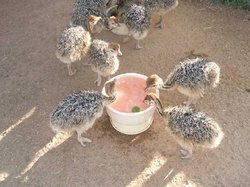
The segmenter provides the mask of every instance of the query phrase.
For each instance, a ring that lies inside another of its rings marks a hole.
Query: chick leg
[[[130,31],[127,36],[123,39],[123,43],[124,43],[128,42],[132,34]]]
[[[160,28],[161,30],[163,26],[162,25],[162,21],[163,19],[161,14],[160,17],[159,21],[155,24],[155,28]]]
[[[140,40],[137,40],[136,49],[138,50],[143,48],[140,44]]]
[[[76,73],[76,69],[72,70],[72,66],[71,63],[68,63],[67,65],[69,76],[71,76],[75,74]]]
[[[187,159],[192,157],[192,153],[193,147],[190,143],[190,145],[181,145],[182,149],[180,151],[183,156],[182,157],[183,159]]]
[[[201,97],[197,96],[195,97],[193,97],[192,100],[192,104],[194,104],[195,105],[199,99]]]
[[[92,60],[88,59],[87,60],[82,62],[82,63],[84,66],[88,66],[91,65],[91,61]]]
[[[81,144],[83,147],[87,146],[83,143],[87,142],[90,143],[93,141],[89,140],[91,139],[85,138],[81,136],[83,132],[84,133],[85,132],[82,128],[78,128],[77,130],[76,128],[77,135],[77,139]]]
[[[123,39],[123,43],[127,43],[129,41],[130,37],[131,36],[127,36]]]
[[[96,79],[95,83],[98,87],[99,85],[100,87],[102,79],[99,73],[96,75],[98,75],[97,80]]]
[[[188,101],[184,102],[184,104],[186,104],[188,106],[193,105],[191,104],[195,105],[199,99],[201,97],[199,96],[192,96],[194,97],[190,97]]]
[[[187,150],[182,149],[180,150],[182,155],[184,155],[182,157],[183,159],[187,159],[192,157],[192,149],[189,149]]]
[[[188,101],[184,101],[183,104],[187,105],[185,106],[190,106],[192,102],[192,99],[190,98],[189,97]]]

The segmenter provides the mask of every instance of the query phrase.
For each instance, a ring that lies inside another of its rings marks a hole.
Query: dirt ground
[[[50,113],[56,104],[66,96],[74,91],[82,89],[99,89],[93,83],[97,76],[89,68],[79,63],[74,64],[78,71],[74,77],[68,77],[66,66],[58,61],[55,56],[55,47],[57,38],[68,22],[72,8],[73,1],[61,0],[30,0],[18,1],[1,1],[0,12],[0,117],[0,186],[89,186],[156,186],[250,186],[250,125],[250,64],[250,16],[244,11],[213,4],[182,1],[176,9],[164,17],[164,29],[152,29],[147,38],[143,41],[144,49],[134,51],[135,41],[131,40],[125,44],[121,43],[122,37],[104,31],[94,37],[116,42],[120,42],[123,54],[118,74],[126,72],[139,72],[146,75],[157,73],[163,77],[167,76],[176,63],[189,51],[194,49],[198,52],[206,53],[221,66],[221,83],[218,88],[208,92],[203,99],[199,101],[197,108],[208,114],[219,122],[226,136],[218,149],[210,150],[196,148],[192,159],[184,160],[180,158],[179,146],[168,135],[164,128],[164,122],[157,113],[153,125],[145,132],[137,136],[124,135],[113,129],[106,113],[100,118],[86,136],[92,139],[92,143],[83,148],[77,141],[74,135],[58,146],[49,144],[51,150],[42,148],[51,141],[54,135],[48,125]],[[165,106],[181,104],[186,98],[177,92],[165,93],[161,91],[161,97]]]

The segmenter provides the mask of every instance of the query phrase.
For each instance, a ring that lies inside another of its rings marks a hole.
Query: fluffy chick
[[[141,49],[142,47],[140,44],[140,40],[144,39],[147,35],[149,30],[150,24],[150,12],[146,7],[142,5],[132,4],[128,9],[122,16],[122,21],[123,19],[124,23],[119,23],[117,17],[111,16],[109,22],[109,27],[113,33],[121,35],[128,35],[124,40],[124,42],[127,42],[130,36],[133,36],[134,39],[137,40],[136,49]]]
[[[56,52],[56,57],[64,63],[68,64],[67,65],[69,75],[72,76],[77,71],[72,69],[71,64],[76,61],[79,61],[85,57],[89,50],[91,43],[91,36],[90,32],[93,28],[96,23],[100,20],[100,17],[96,17],[96,16],[92,15],[88,16],[88,23],[90,31],[89,30],[85,30],[83,27],[79,26],[73,26],[68,28],[63,31],[59,39],[58,40]]]
[[[173,90],[177,89],[181,93],[189,97],[189,99],[186,104],[188,105],[192,104],[196,104],[197,100],[204,95],[206,89],[218,87],[217,86],[220,80],[220,67],[214,62],[206,59],[200,58],[194,59],[187,59],[176,66],[172,72],[169,75],[164,84],[163,81],[159,76],[155,74],[150,76],[147,80],[147,86],[145,90],[147,90],[147,88],[154,87],[158,89],[169,90]]]
[[[160,16],[160,18],[159,22],[156,23],[155,27],[160,28],[162,28],[162,24],[163,16],[164,15],[168,12],[174,9],[178,6],[178,0],[117,0],[118,9],[119,13],[120,11],[124,11],[129,4],[137,4],[145,6],[146,8],[150,10],[150,12],[156,14]]]
[[[138,0],[141,1],[144,5],[144,6],[148,8],[153,13],[155,13],[159,15],[160,17],[160,19],[158,23],[156,23],[155,27],[162,28],[162,25],[163,15],[172,10],[178,6],[178,0]]]
[[[108,77],[110,80],[110,76],[116,73],[119,68],[119,61],[118,56],[120,56],[123,54],[120,50],[120,45],[117,43],[109,43],[105,41],[96,39],[92,43],[91,47],[90,48],[90,53],[89,62],[90,60],[92,70],[97,73],[98,76],[96,81],[95,82],[99,87],[101,84],[102,77]]]
[[[108,26],[108,18],[105,13],[105,6],[107,1],[105,0],[75,0],[73,11],[70,23],[72,25],[79,25],[86,29],[88,29],[88,24],[87,19],[89,15],[94,15],[100,17],[102,17],[101,18],[95,26],[92,32],[93,33],[99,33],[101,32],[103,28],[105,28],[109,29]]]
[[[216,121],[205,114],[187,106],[181,106],[169,107],[164,110],[161,103],[160,99],[153,93],[149,93],[144,100],[144,102],[150,105],[156,106],[157,110],[166,123],[166,129],[168,132],[182,148],[181,152],[183,156],[182,158],[188,158],[192,157],[192,151],[194,146],[199,146],[212,149],[218,147],[222,140],[224,136],[224,134]]]
[[[83,147],[85,142],[91,142],[91,140],[87,138],[81,137],[82,133],[84,133],[94,125],[96,119],[102,116],[104,106],[111,103],[115,100],[115,80],[107,82],[104,86],[105,90],[105,94],[95,91],[89,91],[85,90],[74,93],[70,95],[60,102],[54,110],[50,118],[50,125],[52,129],[55,133],[66,132],[70,133],[76,131],[78,136],[77,137],[78,141],[80,142]]]

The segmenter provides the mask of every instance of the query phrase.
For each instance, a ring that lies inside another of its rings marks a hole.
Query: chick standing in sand
[[[124,21],[124,23],[119,23],[118,18],[114,16],[110,17],[109,22],[109,27],[113,33],[120,35],[127,35],[127,36],[123,41],[123,42],[127,42],[130,36],[133,36],[134,39],[137,40],[136,49],[139,49],[144,48],[140,45],[140,41],[145,38],[148,34],[149,29],[150,25],[150,11],[145,6],[141,5],[132,4],[128,9],[122,16],[122,18]]]
[[[90,56],[88,61],[91,65],[92,70],[97,73],[98,76],[96,81],[95,82],[97,86],[100,86],[101,84],[102,77],[108,77],[108,81],[109,80],[111,75],[115,74],[119,68],[119,62],[118,56],[119,56],[123,55],[120,49],[120,45],[117,43],[111,43],[101,40],[95,39],[92,43],[90,49]]]
[[[76,0],[74,4],[72,15],[70,22],[70,25],[75,26],[81,26],[85,29],[87,29],[88,25],[86,24],[89,15],[93,15],[97,16],[101,18],[97,23],[92,30],[92,33],[100,33],[103,29],[104,28],[109,29],[107,28],[108,24],[108,18],[105,13],[106,9],[106,0]]]
[[[85,146],[84,142],[91,142],[91,140],[87,138],[81,137],[82,133],[84,133],[93,126],[96,120],[97,119],[102,116],[104,106],[112,103],[115,99],[115,80],[107,82],[104,86],[106,93],[102,93],[95,91],[91,91],[85,90],[74,93],[65,98],[62,102],[59,103],[52,113],[50,120],[50,125],[52,129],[55,133],[65,132],[67,133],[71,133],[75,131],[77,132],[77,140],[82,144],[80,145]]]
[[[178,6],[178,0],[139,0],[143,2],[144,6],[148,8],[152,13],[157,14],[160,16],[160,19],[158,23],[156,23],[155,27],[160,28],[164,27],[162,25],[163,15],[164,15],[174,9]]]
[[[155,25],[156,28],[162,28],[163,26],[162,27],[163,16],[167,13],[174,9],[178,6],[178,0],[117,0],[116,4],[118,5],[118,9],[117,7],[118,12],[124,12],[124,8],[125,10],[127,6],[133,4],[138,4],[142,5],[148,9],[153,14],[159,15],[160,19]]]
[[[205,59],[199,58],[194,59],[187,59],[175,67],[174,69],[169,75],[164,84],[163,80],[159,76],[155,74],[150,76],[147,80],[147,86],[145,90],[151,87],[154,87],[158,89],[167,90],[173,90],[177,89],[181,93],[189,97],[189,99],[186,104],[188,105],[196,103],[199,98],[204,96],[205,90],[211,88],[215,88],[219,84],[220,78],[220,68],[215,62]]]
[[[78,61],[79,61],[84,58],[87,54],[89,50],[91,43],[91,32],[94,26],[100,19],[100,17],[99,17],[91,15],[88,18],[88,22],[87,22],[89,31],[85,29],[81,26],[73,26],[66,29],[63,32],[59,39],[57,44],[56,57],[62,61],[62,62],[67,64],[68,72],[70,76],[74,75],[76,72],[76,70],[73,70],[71,66],[73,62]]]
[[[156,106],[158,112],[165,121],[166,123],[166,129],[168,132],[182,148],[181,152],[183,156],[182,158],[188,158],[192,157],[193,146],[199,146],[212,149],[218,147],[222,140],[224,136],[224,134],[221,129],[217,122],[205,114],[201,112],[199,112],[192,108],[187,106],[182,106],[168,107],[164,110],[161,102],[159,98],[153,93],[149,93],[144,100],[145,103],[149,105]]]

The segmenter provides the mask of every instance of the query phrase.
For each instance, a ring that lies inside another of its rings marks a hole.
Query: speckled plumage
[[[215,140],[216,139],[221,137],[222,132],[217,122],[205,114],[201,112],[199,112],[192,108],[187,106],[176,106],[174,107],[165,109],[164,113],[165,113],[168,123],[167,127],[169,132],[174,136],[177,138],[182,140],[182,141],[207,147],[212,148],[217,146],[217,143],[216,145],[214,144]]]
[[[89,15],[94,15],[102,18],[97,24],[94,28],[94,31],[92,32],[99,32],[101,31],[103,26],[107,26],[108,24],[108,19],[105,13],[105,1],[103,0],[76,0],[74,6],[72,15],[71,20],[71,24],[74,25],[80,25],[84,28],[87,29],[87,19]]]
[[[117,56],[108,56],[108,54],[104,51],[108,49],[108,47],[109,43],[102,40],[94,40],[92,43],[90,50],[90,58],[92,62],[91,65],[93,71],[98,73],[102,76],[108,76],[113,74],[118,70],[119,66],[119,60]]]
[[[62,62],[66,63],[70,63],[75,61],[80,60],[86,55],[89,49],[91,42],[91,37],[89,33],[80,26],[75,26],[77,27],[71,27],[64,30],[58,40],[56,54],[57,58],[59,58]]]
[[[96,39],[92,42],[90,49],[89,61],[90,59],[91,63],[104,64],[106,63],[106,61],[107,55],[103,52],[105,51],[103,50],[108,48],[108,42],[102,40]]]
[[[141,0],[144,2],[144,6],[151,10],[150,11],[155,13],[159,15],[160,17],[159,21],[155,24],[155,27],[160,28],[164,27],[163,26],[162,22],[163,20],[163,15],[172,10],[178,6],[178,0]]]
[[[74,7],[78,7],[82,6],[89,7],[95,7],[100,9],[104,8],[106,1],[104,0],[76,0],[74,4]]]
[[[168,90],[173,90],[177,89],[181,93],[189,97],[189,100],[185,103],[188,105],[195,104],[200,97],[203,97],[206,89],[217,87],[219,83],[220,79],[220,67],[214,62],[206,59],[200,58],[193,59],[188,59],[182,62],[174,68],[174,69],[169,75],[164,84],[163,81],[159,76],[155,74],[150,76],[146,81],[147,85],[146,90],[151,87],[154,87],[158,89]]]
[[[178,86],[183,88],[187,88],[191,90],[198,90],[203,91],[205,88],[210,87],[215,87],[218,85],[219,81],[220,73],[220,69],[218,65],[216,63],[209,60],[200,58],[195,58],[197,59],[188,59],[182,62],[181,63],[181,64],[176,66],[175,68],[170,74],[167,79],[165,83],[165,86]]]
[[[143,0],[144,2],[144,6],[150,9],[151,10],[155,11],[159,11],[159,9],[169,10],[177,6],[178,4],[178,0]]]
[[[150,25],[150,12],[145,6],[133,4],[133,5],[130,6],[129,10],[125,13],[124,18],[125,23],[129,29],[130,30],[136,32],[142,32],[148,30]]]
[[[94,91],[80,91],[72,94],[67,97],[61,102],[58,105],[52,113],[51,118],[51,125],[61,129],[64,130],[72,130],[80,126],[88,123],[93,121],[98,117],[97,114],[101,113],[104,105],[101,93]]]
[[[101,93],[96,91],[87,91],[85,90],[73,93],[60,102],[57,106],[53,111],[50,118],[50,125],[52,129],[55,133],[71,133],[76,131],[78,136],[78,140],[83,147],[85,142],[91,142],[91,140],[87,138],[82,137],[81,134],[85,132],[93,126],[96,119],[101,117],[103,110],[104,106],[111,103],[115,100],[115,83],[116,79],[105,83],[104,87],[105,89],[105,93]]]
[[[93,41],[91,46],[90,49],[89,62],[90,60],[92,70],[97,73],[98,77],[96,81],[96,83],[99,87],[101,83],[101,76],[110,78],[110,76],[116,73],[119,68],[119,60],[117,56],[120,52],[120,48],[119,44],[111,43],[109,43],[105,41],[97,39]]]
[[[144,39],[147,36],[150,24],[150,11],[147,9],[142,5],[131,4],[133,5],[128,5],[128,10],[127,8],[125,12],[120,18],[121,21],[122,19],[124,23],[116,23],[118,22],[118,18],[113,16],[109,18],[108,25],[109,23],[109,28],[112,28],[112,32],[119,35],[127,35],[127,36],[123,41],[123,42],[127,42],[130,36],[134,36],[132,37],[137,40],[136,49],[140,49],[143,48],[140,44],[140,40]]]
[[[157,110],[166,123],[166,129],[169,133],[177,142],[182,148],[181,153],[184,155],[183,158],[190,158],[192,155],[193,146],[200,146],[208,148],[216,148],[221,142],[224,136],[224,134],[219,126],[216,121],[205,114],[194,109],[188,106],[181,106],[169,107],[164,110],[161,102],[159,98],[153,93],[149,93],[143,101],[149,105],[156,106]]]

